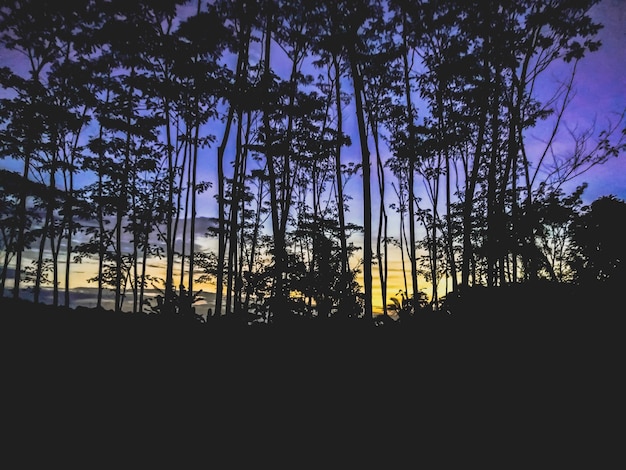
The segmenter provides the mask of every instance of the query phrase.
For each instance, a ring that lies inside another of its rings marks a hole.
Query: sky
[[[603,0],[592,8],[591,17],[604,25],[598,36],[603,45],[597,52],[588,54],[578,65],[574,86],[575,94],[564,117],[563,126],[558,136],[557,151],[566,154],[572,151],[572,141],[566,129],[581,130],[586,129],[595,124],[597,131],[619,121],[620,115],[626,108],[626,0]],[[570,191],[583,182],[589,183],[583,198],[586,204],[602,196],[613,195],[626,201],[626,154],[620,156],[592,169],[563,188]],[[345,161],[360,162],[361,159],[355,114],[349,106],[344,115],[344,130],[352,136],[353,146],[343,149]],[[355,199],[349,202],[350,209],[347,215],[350,222],[361,223],[365,215],[358,197],[361,192],[362,178],[358,175],[351,178],[346,189]],[[548,96],[559,82],[568,78],[571,66],[559,63],[552,65],[545,76],[540,92]],[[388,298],[395,295],[403,287],[401,266],[396,250],[390,247],[394,261],[390,264]],[[200,156],[201,179],[216,181],[214,161],[217,143]],[[546,123],[528,133],[526,142],[529,148],[539,152],[550,126]],[[199,199],[199,216],[217,217],[213,191],[209,191]],[[19,57],[16,53],[4,51],[0,53],[0,66],[14,66]],[[378,200],[376,183],[374,177],[372,181],[374,235],[378,218]],[[374,266],[374,309],[380,311],[381,305],[377,270]],[[389,216],[389,235],[397,238],[399,222],[393,217],[393,210],[387,209]],[[86,267],[76,270],[79,275],[75,280],[77,286],[94,286],[85,282],[90,270]],[[387,197],[386,206],[396,201],[391,184],[394,178],[388,177],[385,190]],[[16,169],[9,160],[0,160],[0,168]],[[199,248],[207,249],[211,247],[211,242],[205,239],[198,241]],[[221,139],[220,129],[214,132]],[[373,145],[371,147],[372,159],[374,164]],[[373,177],[375,168],[372,164]]]
[[[571,128],[586,129],[595,122],[597,129],[606,128],[609,120],[614,124],[618,122],[620,114],[626,110],[626,0],[603,0],[592,8],[591,17],[604,25],[598,36],[603,44],[598,51],[588,54],[579,64],[574,85],[575,95],[565,116],[564,124]],[[570,188],[584,181],[590,185],[583,196],[584,202],[589,203],[601,196],[613,195],[626,201],[626,154],[610,160],[605,164],[594,168],[573,183]],[[566,79],[568,67],[557,63],[550,75],[556,80]],[[571,144],[565,131],[560,134],[564,142],[564,151],[571,151]],[[625,127],[626,123],[622,123],[621,129]]]
[[[566,111],[555,147],[565,155],[572,152],[572,141],[567,129],[577,132],[595,125],[596,133],[619,122],[620,116],[626,109],[626,0],[603,0],[592,8],[591,17],[605,26],[598,34],[603,46],[597,51],[586,55],[577,66],[573,98]],[[590,185],[582,198],[588,204],[599,197],[611,194],[626,201],[626,155],[622,155],[594,168],[565,187],[571,190],[584,181]],[[361,159],[356,118],[352,102],[344,112],[344,129],[352,138],[352,146],[343,149],[343,157],[348,161],[358,163]],[[546,98],[551,96],[558,83],[568,79],[572,65],[555,62],[545,74],[540,92]],[[549,120],[543,125],[531,130],[526,137],[528,147],[537,151],[543,150],[546,133],[551,129]],[[346,188],[357,197],[362,184],[359,178],[353,177]],[[364,214],[358,214],[358,201],[353,201],[352,216],[361,221]],[[386,194],[393,198],[392,178],[387,178]],[[282,61],[276,59],[273,66],[280,74]],[[216,216],[207,203],[205,216]],[[215,175],[209,164],[207,178],[215,179]],[[289,73],[289,64],[284,64],[284,75]],[[274,58],[280,54],[280,48],[273,51]],[[212,160],[214,151],[204,157]],[[373,163],[373,145],[369,145]],[[347,91],[351,86],[349,82],[345,84]],[[312,70],[314,76],[319,72]],[[621,128],[626,126],[624,121]]]

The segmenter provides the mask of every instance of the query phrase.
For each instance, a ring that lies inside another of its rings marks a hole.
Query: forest
[[[73,276],[89,261],[96,269],[89,281],[97,290],[96,308],[101,308],[106,291],[114,296],[114,311],[184,317],[209,323],[210,317],[236,316],[257,323],[275,323],[296,318],[420,321],[420,317],[480,309],[502,312],[502,305],[527,310],[590,307],[626,282],[626,252],[620,221],[626,220],[626,202],[612,195],[584,205],[585,172],[626,151],[625,114],[602,129],[573,129],[567,150],[556,151],[556,137],[572,95],[576,67],[602,46],[596,36],[601,27],[588,14],[597,1],[511,0],[428,1],[422,0],[192,0],[78,0],[52,1],[14,0],[0,6],[0,48],[9,54],[0,68],[0,296],[8,307],[28,296],[39,305],[43,289],[52,289],[52,306],[69,307]],[[540,85],[556,62],[568,64],[570,73],[545,96]],[[214,307],[204,317],[197,306],[208,286],[215,291]],[[527,143],[528,133],[540,127],[547,137],[542,148]],[[401,265],[401,290],[390,287],[390,263]]]

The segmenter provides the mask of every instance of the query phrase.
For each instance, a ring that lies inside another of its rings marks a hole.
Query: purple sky
[[[596,120],[597,130],[605,128],[609,119],[614,123],[618,121],[620,113],[626,110],[626,0],[604,0],[592,8],[592,17],[604,25],[599,34],[602,44],[599,51],[589,54],[580,62],[575,83],[576,96],[570,106],[565,123],[570,127],[586,128]],[[617,158],[613,158],[603,165],[595,167],[577,180],[573,186],[585,181],[590,184],[584,195],[585,202],[590,202],[601,196],[612,194],[626,201],[626,155],[622,154]],[[626,123],[622,123],[621,130],[625,127]]]
[[[571,152],[571,141],[568,137],[566,127],[583,130],[596,123],[596,133],[607,127],[609,120],[613,125],[618,121],[620,113],[626,110],[626,0],[603,0],[591,10],[593,18],[605,26],[599,33],[602,45],[599,51],[589,54],[579,63],[574,87],[576,94],[567,111],[560,134],[560,143],[556,147],[564,156]],[[585,202],[590,202],[601,196],[612,194],[626,201],[626,154],[617,158],[613,158],[603,165],[595,167],[565,187],[569,191],[583,182],[588,182],[589,186],[584,195]],[[361,160],[356,131],[356,118],[349,112],[344,117],[346,131],[354,134],[352,147],[345,149],[345,159],[357,161]],[[547,71],[546,86],[548,90],[558,81],[567,79],[569,67],[558,63]],[[3,50],[0,54],[0,65],[14,68],[24,60],[18,52]],[[537,140],[548,127],[544,126],[529,133],[527,144],[531,150],[541,143]],[[0,166],[12,168],[14,162],[0,160]],[[213,151],[209,151],[208,159],[213,158]],[[355,189],[361,185],[354,179]],[[626,126],[625,121],[620,128]],[[208,176],[213,176],[209,170]]]

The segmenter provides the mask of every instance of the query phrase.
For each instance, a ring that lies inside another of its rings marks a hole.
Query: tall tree
[[[271,60],[272,38],[276,20],[276,6],[270,1],[265,6],[264,16],[265,20],[264,39],[262,87],[262,93],[266,94],[263,109],[263,139],[264,151],[267,163],[270,193],[271,213],[271,220],[273,240],[274,272],[274,282],[272,300],[272,312],[278,320],[285,315],[286,295],[284,288],[284,274],[286,270],[286,260],[285,241],[281,231],[278,195],[279,190],[275,162],[276,137],[271,125],[271,117],[276,107],[276,96],[273,92],[275,82],[271,67]]]
[[[318,33],[312,35],[317,39],[312,46],[313,53],[320,57],[314,64],[319,67],[326,67],[329,80],[329,87],[326,91],[332,99],[335,112],[335,130],[333,135],[334,147],[334,180],[341,251],[340,250],[342,280],[339,286],[340,298],[344,292],[348,296],[352,275],[350,271],[349,253],[346,214],[348,197],[344,190],[347,165],[342,160],[342,147],[352,144],[349,136],[344,135],[344,108],[351,102],[351,96],[343,86],[344,77],[349,75],[349,64],[346,58],[346,45],[343,39],[345,18],[341,14],[341,9],[337,7],[336,2],[316,3],[317,8],[309,15],[310,27]],[[347,306],[339,310],[348,310]]]
[[[230,45],[231,52],[237,56],[235,68],[233,72],[230,86],[225,89],[228,109],[224,118],[225,123],[222,137],[217,149],[217,163],[218,191],[217,195],[218,209],[218,254],[217,259],[215,315],[221,315],[222,310],[227,241],[226,202],[226,180],[224,162],[227,147],[231,133],[231,127],[236,114],[239,118],[238,126],[242,126],[242,117],[247,106],[255,106],[249,102],[252,95],[249,91],[249,58],[250,49],[253,38],[253,31],[258,25],[258,11],[256,3],[240,1],[218,1],[216,7],[224,19],[224,23],[230,29],[232,37]],[[238,134],[242,131],[239,127]]]
[[[365,319],[372,319],[372,263],[373,259],[372,244],[372,222],[371,169],[370,155],[364,101],[365,86],[362,70],[363,61],[367,55],[366,44],[361,35],[367,34],[372,18],[382,15],[382,9],[378,1],[351,1],[345,3],[344,17],[346,21],[344,35],[346,54],[350,69],[353,83],[359,138],[361,150],[362,179],[363,183],[363,225],[364,229],[363,252],[363,272],[365,301],[364,310]],[[370,29],[369,33],[373,35],[374,31]]]
[[[63,52],[59,46],[59,38],[64,36],[65,25],[63,15],[58,14],[51,4],[39,5],[27,0],[13,2],[0,9],[0,44],[8,49],[18,51],[26,58],[27,69],[24,77],[4,68],[2,87],[13,89],[16,97],[3,100],[3,106],[12,108],[11,122],[5,129],[6,134],[3,156],[23,160],[21,178],[25,183],[31,176],[31,166],[38,157],[45,142],[46,127],[45,120],[46,85],[45,78],[55,60],[59,58]],[[28,207],[33,197],[26,192],[29,185],[23,184],[18,196],[16,218],[15,272],[13,290],[13,298],[19,298],[23,271],[23,253],[30,241]]]

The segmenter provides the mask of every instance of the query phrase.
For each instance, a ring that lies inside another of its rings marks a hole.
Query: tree
[[[224,23],[231,33],[230,50],[237,58],[235,68],[231,73],[231,81],[229,85],[225,84],[224,92],[228,109],[224,118],[225,123],[222,137],[217,149],[218,192],[216,196],[218,204],[218,225],[217,229],[218,245],[218,254],[217,258],[215,315],[220,316],[222,312],[224,281],[224,275],[226,264],[226,251],[228,244],[228,234],[226,216],[226,177],[224,165],[226,150],[230,137],[233,120],[237,116],[237,135],[241,136],[245,112],[259,107],[258,100],[252,99],[251,86],[249,74],[250,70],[249,58],[250,48],[253,41],[253,30],[259,26],[257,4],[253,3],[240,1],[218,1],[215,6],[224,19]],[[231,203],[231,213],[237,207]],[[237,148],[236,152],[240,152],[242,148]],[[230,311],[230,307],[228,303],[226,308]],[[228,269],[233,269],[229,264]]]
[[[31,178],[31,167],[40,156],[46,143],[45,135],[46,131],[46,96],[45,75],[54,62],[64,52],[59,46],[58,39],[66,34],[63,15],[58,14],[51,5],[39,6],[32,2],[26,0],[14,2],[0,9],[0,44],[8,49],[18,51],[28,59],[27,79],[5,68],[2,74],[2,87],[14,90],[15,99],[7,98],[2,99],[5,115],[10,121],[4,129],[2,156],[23,160],[22,179],[24,183]],[[23,271],[22,261],[24,251],[33,235],[28,232],[30,222],[27,209],[33,199],[33,195],[26,192],[27,184],[23,184],[18,196],[16,215],[15,270],[13,293],[14,298],[19,298]]]
[[[371,167],[364,101],[365,97],[365,87],[362,66],[368,52],[362,35],[375,34],[374,30],[370,28],[372,18],[378,17],[383,13],[378,1],[350,1],[345,5],[345,9],[342,13],[346,19],[344,34],[347,61],[350,66],[351,76],[353,83],[357,120],[362,159],[361,161],[363,188],[363,215],[364,231],[363,248],[364,252],[363,263],[364,295],[365,299],[364,312],[365,319],[372,320],[372,275],[371,271],[373,258],[372,245]]]
[[[626,216],[626,202],[611,195],[599,198],[589,205],[582,208],[581,212],[572,223],[570,229],[573,244],[570,254],[570,264],[575,273],[575,281],[581,285],[607,284],[617,287],[623,285],[626,280],[626,246],[623,242],[622,231],[622,222]]]
[[[324,126],[332,144],[335,194],[335,200],[339,230],[341,269],[341,281],[338,287],[341,298],[345,294],[347,300],[352,276],[350,269],[346,215],[348,198],[344,191],[346,173],[351,174],[347,165],[343,164],[342,157],[342,147],[352,144],[349,136],[344,134],[344,106],[350,103],[350,95],[342,89],[342,79],[348,72],[348,65],[346,61],[345,45],[342,40],[343,34],[343,21],[334,3],[318,3],[318,8],[309,15],[309,25],[313,31],[316,39],[312,46],[312,51],[320,58],[314,63],[318,67],[323,67],[327,68],[328,88],[322,87],[322,91],[328,93],[329,111],[334,105],[334,118],[329,116],[330,120],[335,122],[335,129],[331,130],[328,125]],[[314,209],[317,193],[314,187]]]
[[[185,205],[185,223],[190,213],[189,252],[189,265],[187,294],[189,298],[193,298],[197,203],[196,198],[210,183],[197,181],[198,163],[200,149],[208,146],[216,139],[213,134],[200,135],[200,128],[217,116],[219,103],[226,95],[225,85],[230,76],[229,71],[218,63],[230,39],[230,31],[223,23],[223,17],[215,7],[208,5],[206,11],[202,11],[200,1],[198,1],[195,15],[190,16],[179,27],[176,35],[177,39],[174,58],[175,72],[185,93],[182,105],[186,108],[180,110],[187,132],[183,139],[190,154],[187,181],[187,201]],[[181,276],[181,290],[184,283],[184,266],[186,237],[183,236]]]

